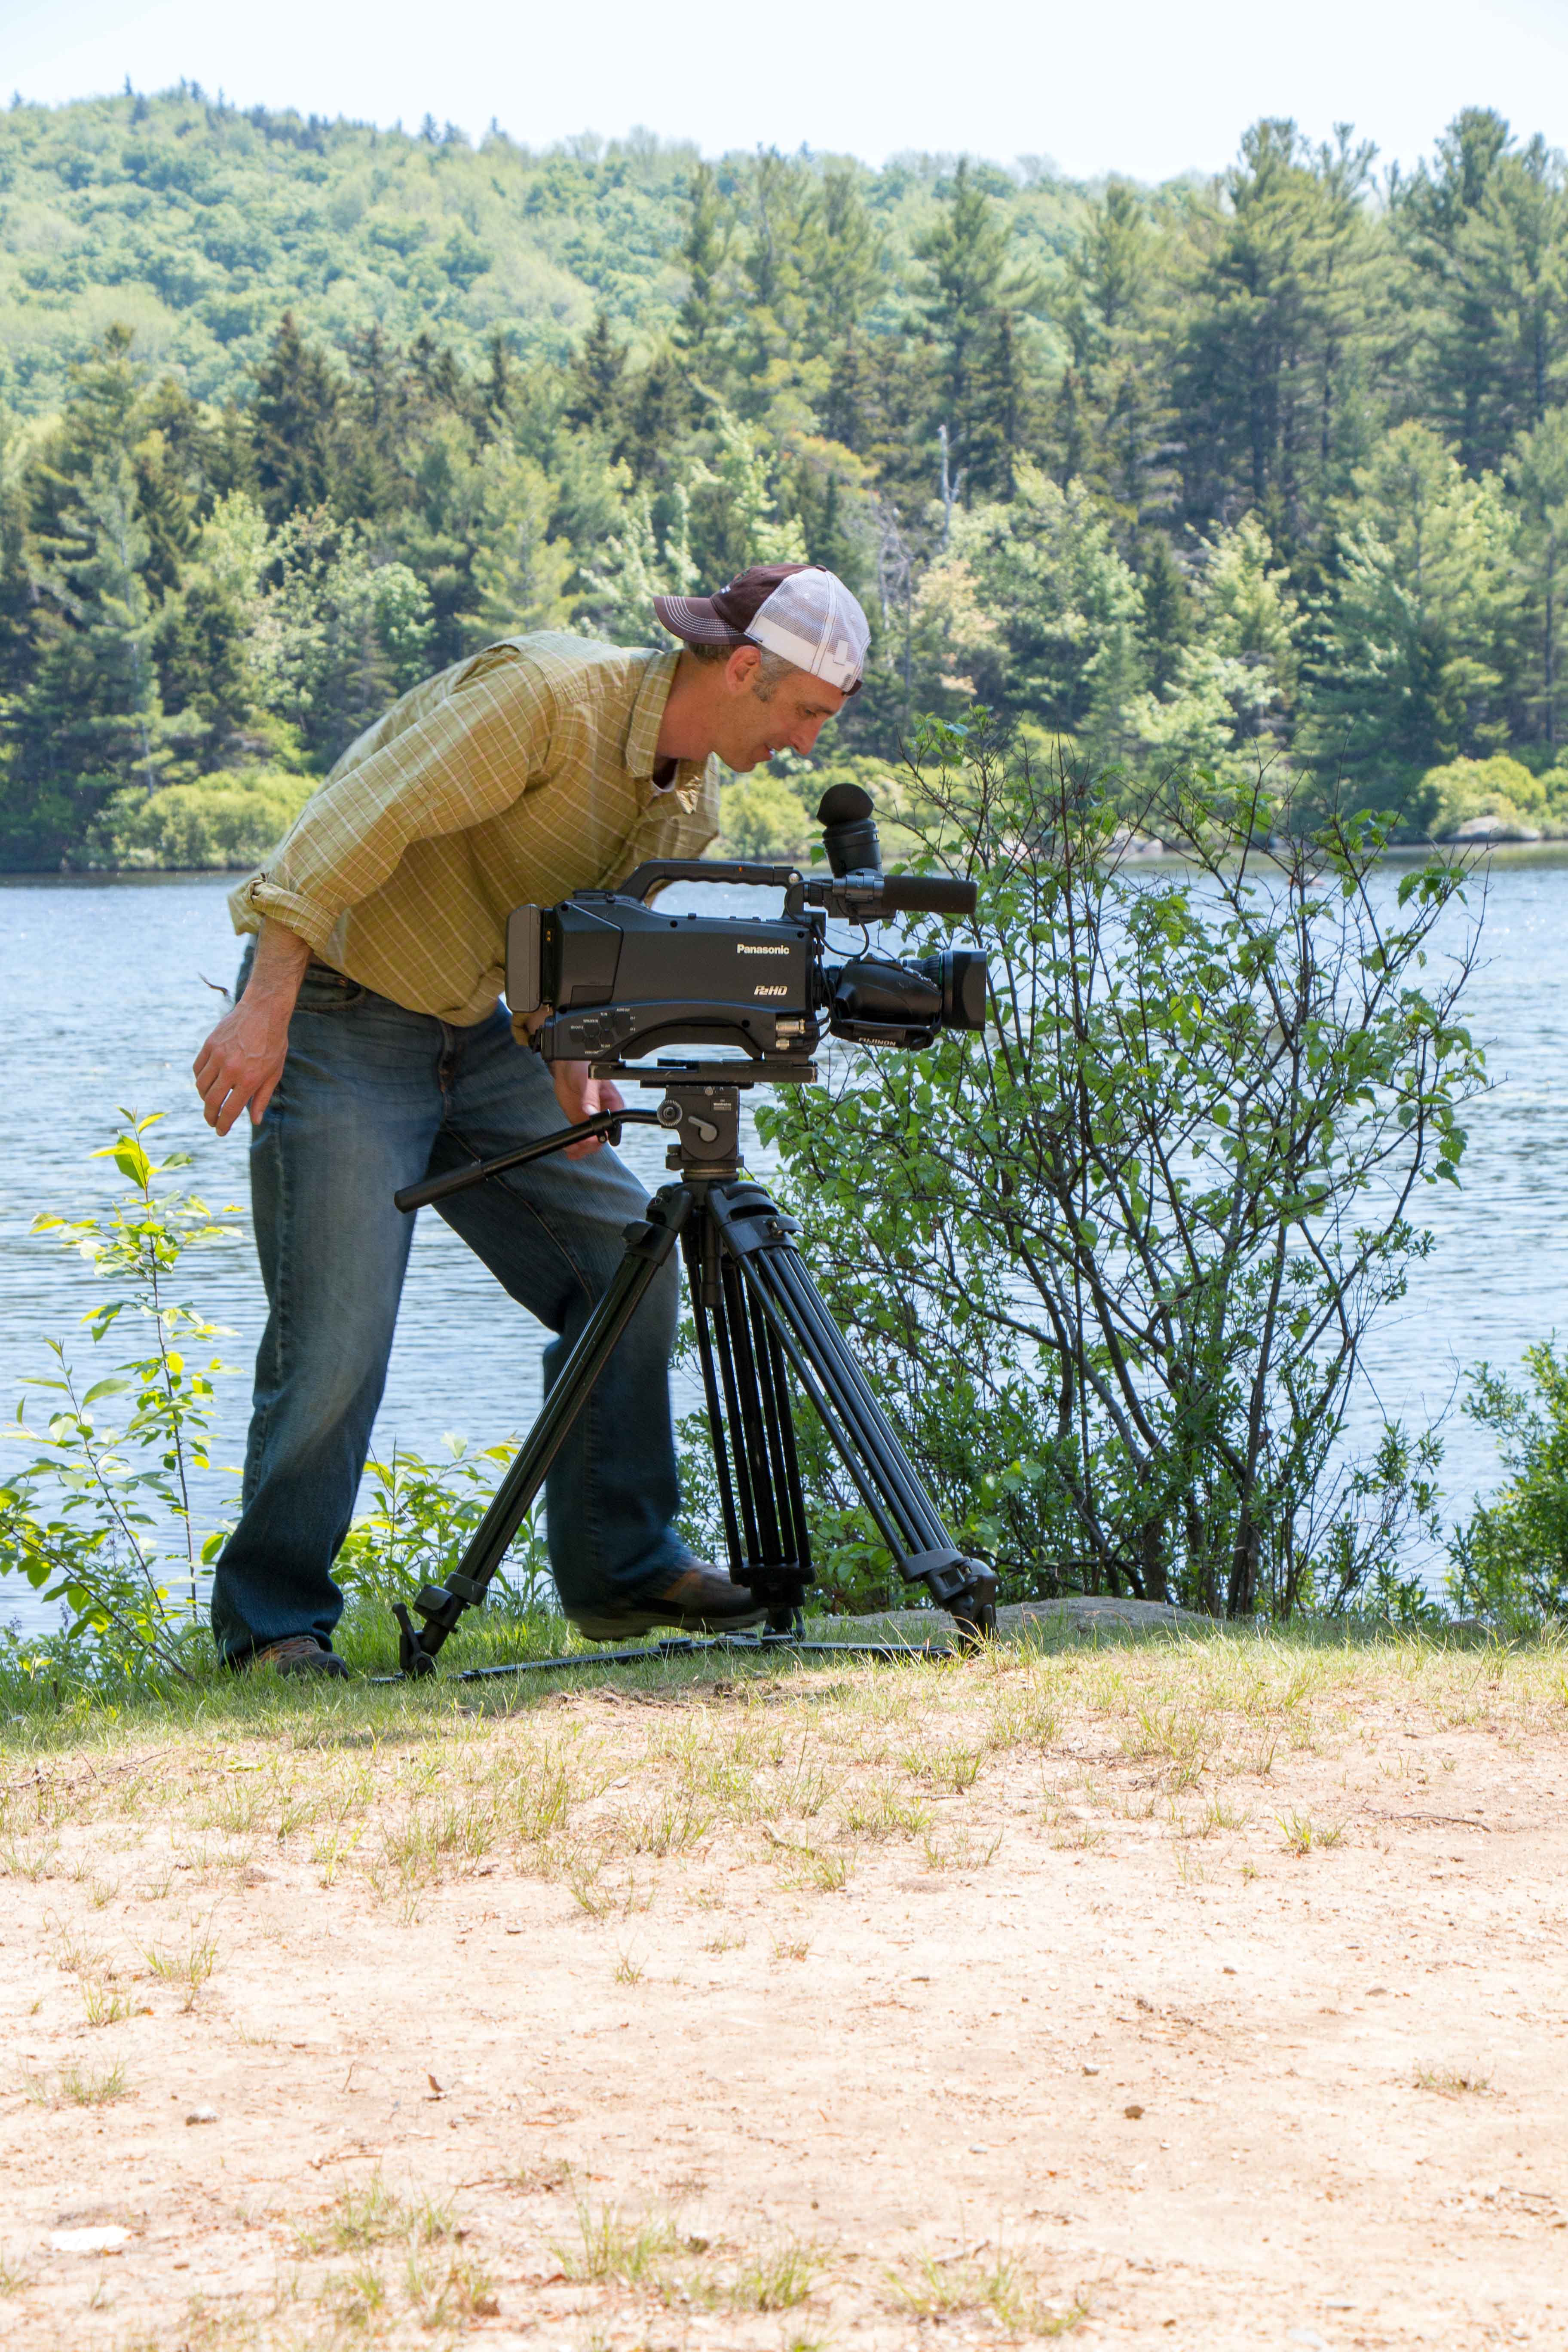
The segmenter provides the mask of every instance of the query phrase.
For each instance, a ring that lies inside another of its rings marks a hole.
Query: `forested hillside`
[[[1568,830],[1561,578],[1568,540],[1568,205],[1562,159],[1482,110],[1462,115],[1413,173],[1384,173],[1349,133],[1320,151],[1282,122],[1258,123],[1216,183],[1085,188],[952,159],[910,158],[885,168],[772,154],[709,163],[647,139],[538,153],[426,124],[415,134],[225,109],[193,89],[0,115],[0,864],[219,863],[252,855],[364,720],[405,684],[500,632],[557,625],[646,643],[654,589],[718,582],[749,560],[801,554],[832,563],[858,586],[876,629],[873,674],[826,756],[889,758],[914,716],[986,705],[1140,781],[1184,760],[1321,795],[1342,784],[1415,833],[1485,819],[1521,830]],[[800,776],[731,786],[725,825],[745,847],[795,845],[813,783]]]

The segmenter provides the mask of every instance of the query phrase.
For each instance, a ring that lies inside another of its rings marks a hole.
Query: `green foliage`
[[[235,1230],[193,1192],[157,1190],[159,1181],[191,1164],[186,1153],[152,1160],[143,1139],[161,1116],[121,1112],[127,1126],[96,1157],[112,1159],[129,1196],[74,1220],[42,1212],[33,1226],[89,1263],[102,1295],[82,1319],[94,1348],[134,1328],[144,1350],[97,1379],[86,1378],[62,1342],[48,1342],[55,1370],[26,1382],[44,1425],[30,1428],[19,1405],[12,1441],[37,1449],[0,1489],[0,1574],[19,1573],[48,1601],[63,1601],[69,1613],[64,1647],[122,1670],[138,1663],[179,1672],[182,1639],[196,1619],[198,1565],[213,1557],[219,1538],[202,1539],[192,1514],[191,1476],[208,1470],[215,1377],[225,1367],[206,1352],[220,1329],[169,1293],[184,1251],[232,1239]],[[123,1419],[111,1420],[103,1409],[107,1399],[124,1397]],[[175,1577],[185,1588],[178,1603],[170,1597]]]
[[[51,1369],[30,1379],[5,1442],[25,1458],[0,1471],[0,1577],[16,1574],[64,1612],[61,1633],[11,1644],[8,1664],[34,1679],[104,1687],[216,1672],[201,1623],[203,1574],[222,1550],[238,1497],[206,1528],[199,1524],[195,1479],[210,1472],[216,1383],[233,1370],[210,1350],[223,1331],[174,1293],[186,1254],[235,1241],[234,1210],[213,1213],[197,1194],[165,1182],[191,1161],[183,1152],[153,1160],[145,1139],[163,1116],[120,1113],[126,1124],[95,1157],[112,1160],[126,1193],[83,1214],[38,1213],[33,1231],[86,1261],[96,1295],[81,1322],[94,1349],[134,1331],[137,1353],[100,1372],[87,1370],[64,1341],[46,1341]],[[387,1462],[371,1462],[372,1504],[352,1525],[334,1569],[349,1606],[344,1623],[354,1647],[379,1657],[386,1646],[386,1604],[454,1569],[513,1449],[504,1443],[476,1453],[451,1436],[444,1462],[394,1449]],[[542,1530],[530,1525],[513,1544],[490,1615],[532,1627],[553,1602]]]
[[[437,1462],[395,1448],[385,1462],[372,1460],[365,1466],[374,1485],[372,1507],[355,1519],[334,1564],[333,1575],[347,1597],[389,1604],[427,1582],[438,1583],[456,1567],[491,1499],[498,1475],[511,1461],[516,1443],[500,1443],[474,1454],[462,1439],[447,1435],[447,1461]],[[504,1572],[497,1578],[498,1595],[520,1610],[542,1608],[550,1581],[542,1527],[530,1520],[514,1539]]]
[[[1564,517],[1568,517],[1568,201],[1560,158],[1481,109],[1461,113],[1416,174],[1374,190],[1371,151],[1347,132],[1316,147],[1283,119],[1251,125],[1232,169],[1205,186],[1077,188],[1044,172],[905,157],[884,168],[767,152],[710,163],[644,137],[549,152],[228,108],[189,86],[0,119],[0,863],[52,869],[85,857],[216,855],[228,820],[130,819],[129,800],[253,770],[324,770],[405,683],[513,630],[566,626],[644,644],[653,593],[713,582],[747,562],[803,554],[837,568],[864,596],[875,632],[865,690],[840,717],[825,758],[894,759],[923,710],[958,720],[978,703],[1121,765],[1128,804],[1172,761],[1207,767],[1230,790],[1266,760],[1305,827],[1326,816],[1341,777],[1410,839],[1446,818],[1429,772],[1506,754],[1538,775],[1561,766]],[[745,838],[784,838],[737,803]]]
[[[1448,1591],[1457,1610],[1482,1616],[1506,1633],[1568,1613],[1568,1364],[1554,1338],[1525,1350],[1526,1383],[1518,1385],[1483,1363],[1474,1371],[1465,1406],[1468,1414],[1495,1435],[1509,1476],[1492,1503],[1479,1506],[1453,1538]]]
[[[253,771],[249,773],[212,775],[198,782],[172,786],[151,796],[133,785],[112,796],[97,817],[86,845],[91,861],[118,868],[147,867],[170,870],[247,869],[262,860],[286,832],[314,786],[316,779]]]
[[[1198,774],[1173,780],[1147,822],[1188,855],[1179,875],[1122,871],[1114,801],[1063,761],[1047,772],[991,728],[923,731],[901,813],[937,862],[973,875],[981,893],[973,938],[990,956],[993,1015],[984,1040],[949,1036],[924,1055],[856,1055],[831,1094],[792,1093],[760,1114],[835,1311],[857,1338],[910,1452],[967,1539],[994,1560],[1011,1595],[1080,1584],[1181,1600],[1216,1613],[1349,1606],[1396,1560],[1405,1527],[1430,1517],[1432,1461],[1391,1437],[1377,1463],[1342,1490],[1331,1475],[1365,1330],[1429,1244],[1412,1218],[1421,1185],[1454,1178],[1465,1145],[1460,1109],[1481,1078],[1481,1059],[1456,1016],[1465,965],[1439,985],[1423,971],[1425,941],[1465,888],[1462,870],[1436,863],[1405,877],[1392,908],[1376,903],[1380,827],[1334,817],[1304,838],[1258,783],[1243,797]]]

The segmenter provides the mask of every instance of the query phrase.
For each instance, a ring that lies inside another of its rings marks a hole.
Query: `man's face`
[[[725,666],[724,682],[712,750],[736,773],[748,773],[780,751],[788,749],[804,756],[811,753],[822,726],[842,708],[846,695],[827,683],[801,671],[790,670],[769,692],[761,687],[761,658],[754,647],[739,648]]]

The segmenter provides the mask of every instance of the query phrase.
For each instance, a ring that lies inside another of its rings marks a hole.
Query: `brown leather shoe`
[[[254,1651],[246,1664],[249,1672],[271,1672],[283,1675],[296,1676],[324,1675],[330,1677],[346,1677],[349,1670],[342,1660],[310,1636],[284,1638]]]
[[[766,1613],[749,1591],[710,1565],[698,1561],[676,1574],[664,1588],[652,1595],[641,1594],[619,1606],[612,1604],[571,1616],[576,1631],[590,1640],[609,1642],[635,1638],[662,1626],[694,1633],[722,1633],[739,1631],[760,1623]]]

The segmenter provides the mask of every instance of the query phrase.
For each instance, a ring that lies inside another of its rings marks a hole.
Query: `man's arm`
[[[248,982],[237,1004],[219,1022],[204,1045],[193,1066],[197,1088],[204,1100],[206,1122],[225,1136],[248,1106],[252,1125],[258,1125],[281,1075],[287,1055],[289,1023],[311,952],[310,943],[270,918],[263,922]]]

